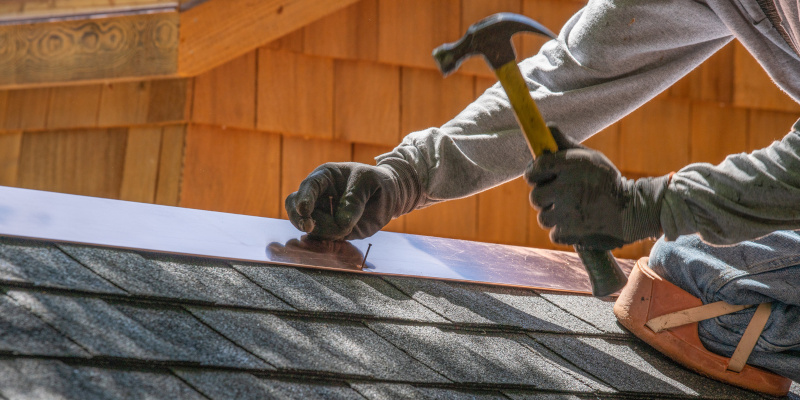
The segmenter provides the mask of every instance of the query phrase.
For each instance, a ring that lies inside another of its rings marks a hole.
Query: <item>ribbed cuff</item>
[[[417,206],[421,201],[422,191],[420,180],[417,173],[411,165],[404,160],[396,158],[385,158],[378,162],[378,167],[383,167],[389,169],[398,184],[398,200],[396,208],[393,213],[393,217],[395,218],[415,210]]]
[[[635,181],[631,180],[626,182],[627,190],[630,195],[630,201],[625,209],[623,216],[623,230],[624,240],[630,243],[647,238],[652,238],[660,236],[662,231],[660,216],[663,199],[670,181],[672,173],[661,177],[649,178],[642,178]]]

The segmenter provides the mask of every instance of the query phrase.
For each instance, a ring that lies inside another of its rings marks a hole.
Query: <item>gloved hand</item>
[[[550,238],[555,243],[575,245],[597,250],[610,250],[646,238],[659,236],[662,232],[660,221],[661,204],[670,176],[632,180],[624,178],[610,160],[601,152],[587,148],[566,137],[557,129],[550,127],[560,151],[554,153],[546,153],[538,157],[530,164],[525,173],[525,178],[532,187],[530,198],[531,205],[539,211],[538,220],[541,226],[550,230]]]
[[[286,198],[285,205],[290,220],[295,227],[302,231],[309,233],[310,238],[328,240],[344,240],[361,239],[372,235],[389,223],[392,218],[410,211],[409,202],[413,202],[416,188],[407,176],[401,176],[392,165],[372,166],[358,163],[349,162],[345,163],[326,163],[316,168],[300,185],[298,191],[291,194]]]

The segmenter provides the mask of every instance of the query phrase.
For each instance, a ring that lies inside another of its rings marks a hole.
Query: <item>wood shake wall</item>
[[[556,30],[585,3],[571,0],[363,0],[196,78],[17,90],[0,92],[0,184],[254,215],[284,218],[283,199],[319,164],[330,161],[354,161],[372,163],[375,156],[390,150],[409,132],[445,123],[495,82],[482,60],[471,60],[457,73],[443,80],[429,55],[434,46],[457,39],[470,24],[491,13],[502,11],[521,12]],[[665,174],[692,162],[719,162],[728,154],[760,148],[783,136],[800,115],[800,106],[780,92],[741,45],[732,43],[657,98],[586,142],[607,154],[628,177]],[[527,203],[527,185],[520,179],[468,198],[439,204],[392,221],[387,230],[555,249],[536,222],[536,214]],[[528,35],[516,41],[522,57],[534,54],[544,40]],[[652,243],[642,242],[616,252],[622,257],[645,255]]]

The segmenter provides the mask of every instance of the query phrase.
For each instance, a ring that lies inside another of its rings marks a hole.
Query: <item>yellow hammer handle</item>
[[[551,133],[532,98],[522,75],[515,61],[511,61],[496,69],[495,73],[508,96],[518,121],[522,129],[530,150],[534,158],[546,151],[555,153],[558,149],[557,145]]]

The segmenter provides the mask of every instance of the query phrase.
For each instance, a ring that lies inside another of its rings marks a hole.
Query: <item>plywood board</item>
[[[400,139],[400,67],[371,62],[339,60],[335,63],[334,86],[334,138],[341,140],[359,143],[390,145],[396,145]]]
[[[186,145],[180,201],[181,207],[185,207],[261,216],[276,217],[283,203],[279,196],[280,181],[281,139],[279,135],[248,130],[223,129],[218,127],[203,125],[190,125],[186,135]]]
[[[160,151],[162,139],[162,127],[143,127],[141,128],[130,128],[128,133],[119,199],[123,200],[150,203],[154,202],[157,183]]]
[[[93,130],[81,130],[34,132],[25,132],[22,139],[18,180],[19,187],[99,197],[118,198],[123,168],[127,133],[126,129],[95,129]]]
[[[439,127],[454,117],[468,105],[474,100],[474,77],[462,75],[452,75],[445,78],[437,71],[412,68],[404,68],[402,69],[401,116],[401,133],[405,134],[430,127]]]
[[[329,15],[305,27],[304,44],[304,50],[307,54],[345,59],[373,61],[377,60],[378,48],[378,0],[361,0],[350,6]]]
[[[33,84],[68,82],[103,79],[174,75],[177,70],[178,30],[178,12],[161,12],[157,13],[86,20],[73,20],[0,26],[0,36],[5,37],[4,57],[0,59],[0,86],[12,87]]]
[[[346,162],[352,160],[352,145],[346,142],[314,139],[306,139],[294,137],[284,137],[282,145],[282,160],[281,169],[280,214],[281,218],[288,218],[283,205],[284,199],[291,193],[296,191],[303,179],[321,164],[328,162]]]
[[[163,127],[161,147],[155,198],[155,203],[163,205],[176,206],[179,204],[179,198],[183,168],[185,135],[186,125],[172,125]]]
[[[22,132],[2,132],[0,135],[0,186],[16,186],[19,166],[19,159],[21,147]]]
[[[781,140],[784,136],[788,134],[792,127],[800,118],[800,112],[784,112],[757,110],[750,110],[747,129],[747,152],[766,147],[776,140]]]
[[[50,94],[46,125],[47,129],[80,128],[91,128],[97,126],[99,108],[102,85],[89,85],[57,87],[52,88]]]
[[[273,51],[262,47],[258,54],[257,129],[275,132],[322,138],[333,138],[333,59],[314,57],[283,51]]]
[[[378,7],[378,60],[387,63],[433,69],[437,68],[431,54],[433,49],[444,43],[458,40],[462,35],[460,23],[460,0],[439,0],[435,1],[425,0],[379,0]]]
[[[689,157],[690,101],[683,99],[657,99],[648,103],[621,120],[620,125],[620,161],[618,167],[625,172],[645,175],[662,175],[679,169],[689,163]]]
[[[182,76],[191,76],[201,74],[268,43],[329,14],[355,3],[358,0],[328,0],[324,1],[312,0],[266,0],[255,2],[247,0],[208,1],[181,13],[180,26],[181,43],[179,57],[179,71]]]
[[[747,149],[748,110],[726,106],[722,103],[697,101],[692,103],[691,120],[691,135],[690,162],[705,162],[716,164],[722,161],[728,155],[742,152]]]
[[[249,129],[255,129],[256,79],[256,52],[253,51],[220,66],[195,78],[195,82],[193,94],[194,98],[192,120],[194,122]]]
[[[576,254],[521,247],[454,240],[386,232],[380,232],[368,239],[345,242],[320,242],[304,240],[299,232],[288,221],[122,201],[75,196],[13,188],[0,188],[0,205],[12,211],[0,221],[0,235],[119,248],[261,263],[336,270],[370,274],[402,276],[481,283],[506,286],[590,293],[588,277]],[[633,263],[629,260],[619,260],[624,271],[630,271]],[[363,268],[360,266],[367,248],[371,250]]]

